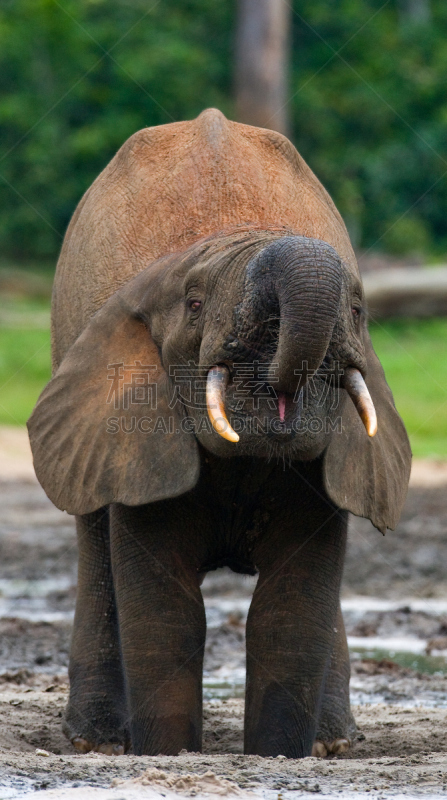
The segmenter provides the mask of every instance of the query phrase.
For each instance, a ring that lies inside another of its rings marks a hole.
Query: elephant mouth
[[[239,436],[231,425],[227,417],[225,406],[227,388],[230,381],[230,370],[225,364],[219,364],[208,370],[206,386],[206,402],[208,415],[213,428],[219,436],[233,443],[239,442]],[[347,392],[353,403],[369,437],[373,437],[377,431],[377,418],[375,409],[372,399],[361,372],[356,367],[346,367],[340,384]],[[298,398],[298,410],[296,401],[292,396],[282,392],[276,394],[279,423],[276,431],[279,435],[289,433],[286,421],[290,415],[292,406],[294,414],[299,413],[299,404],[302,391]]]

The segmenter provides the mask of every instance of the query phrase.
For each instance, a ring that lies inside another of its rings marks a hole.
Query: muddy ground
[[[171,796],[172,792],[194,795],[248,792],[274,798],[294,793],[301,797],[322,796],[426,796],[447,794],[447,470],[441,465],[427,469],[418,464],[404,513],[397,531],[384,538],[365,521],[352,518],[343,589],[343,606],[352,654],[352,689],[359,735],[348,755],[320,760],[265,759],[242,756],[242,745],[245,619],[255,580],[221,570],[207,577],[203,587],[209,623],[205,666],[204,753],[155,758],[128,756],[76,755],[61,731],[61,718],[67,695],[67,667],[72,616],[76,591],[76,549],[72,519],[51,506],[26,465],[5,457],[2,467],[0,435],[0,707],[0,799],[39,790],[49,797],[89,797],[92,786],[93,796],[122,798]],[[173,774],[202,774],[210,770],[238,786],[194,778],[183,784]],[[136,777],[153,766],[164,771],[165,779],[154,773],[136,783],[118,783]]]

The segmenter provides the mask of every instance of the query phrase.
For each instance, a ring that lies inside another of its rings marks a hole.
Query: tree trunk
[[[290,25],[290,5],[284,0],[238,0],[238,19],[236,43],[236,108],[238,121],[255,126],[270,128],[288,135],[289,125],[287,98]]]

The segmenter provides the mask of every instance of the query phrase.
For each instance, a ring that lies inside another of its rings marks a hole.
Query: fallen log
[[[380,318],[404,317],[423,318],[447,315],[447,265],[427,268],[393,268],[371,272],[363,275],[363,280],[370,318],[374,320]]]

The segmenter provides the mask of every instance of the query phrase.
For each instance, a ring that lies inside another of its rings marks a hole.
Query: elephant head
[[[28,424],[37,476],[53,502],[71,513],[87,513],[111,502],[138,505],[176,496],[192,489],[200,476],[200,452],[210,451],[221,458],[244,456],[281,459],[285,463],[320,458],[327,493],[336,506],[368,518],[382,531],[396,526],[405,497],[411,459],[408,438],[368,335],[362,285],[358,275],[327,242],[276,229],[252,230],[241,228],[197,242],[183,252],[160,258],[117,291],[96,313],[70,350],[41,396]]]

